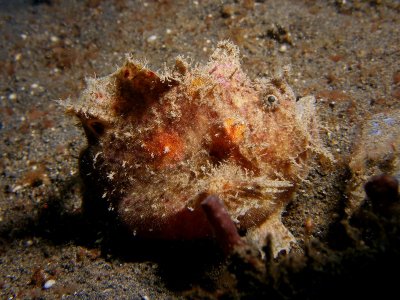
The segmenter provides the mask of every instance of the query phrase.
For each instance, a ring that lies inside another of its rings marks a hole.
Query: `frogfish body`
[[[99,201],[107,201],[110,209],[115,210],[122,221],[135,235],[151,238],[172,239],[188,239],[213,237],[213,230],[199,204],[209,195],[216,195],[221,199],[238,229],[253,243],[261,248],[267,234],[271,235],[274,255],[283,249],[288,251],[295,237],[281,223],[281,214],[312,167],[314,154],[330,156],[321,143],[313,96],[308,96],[297,101],[294,93],[282,77],[251,81],[241,68],[237,46],[223,40],[218,46],[206,64],[192,67],[179,56],[172,70],[160,75],[148,69],[141,63],[131,58],[117,71],[106,77],[89,80],[79,99],[65,101],[67,109],[79,118],[88,140],[84,162],[92,170],[83,174],[99,193]]]

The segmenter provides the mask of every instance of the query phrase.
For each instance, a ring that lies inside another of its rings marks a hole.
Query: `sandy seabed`
[[[269,297],[275,299],[327,299],[345,295],[345,288],[351,288],[350,295],[381,295],[395,290],[393,280],[388,274],[399,266],[399,220],[388,213],[374,210],[374,205],[368,202],[349,220],[346,216],[349,182],[364,184],[355,180],[349,163],[366,139],[363,129],[368,120],[380,113],[389,114],[400,110],[400,1],[306,1],[251,1],[131,1],[125,0],[49,1],[1,0],[0,5],[0,136],[1,140],[0,183],[0,297],[6,299],[118,299],[219,298],[228,299]],[[225,259],[213,241],[177,242],[143,241],[128,238],[110,219],[88,220],[82,212],[82,187],[78,168],[79,156],[86,143],[84,135],[74,119],[66,116],[56,100],[77,97],[85,86],[85,77],[108,75],[124,62],[127,53],[148,61],[150,68],[162,70],[165,63],[172,65],[176,56],[182,54],[196,62],[205,62],[217,43],[228,38],[240,47],[244,70],[253,78],[274,74],[289,64],[291,70],[289,82],[298,96],[314,95],[319,116],[325,127],[324,140],[337,162],[329,171],[321,164],[311,174],[283,215],[283,221],[299,242],[289,255],[270,262],[263,271],[245,255],[233,255]]]

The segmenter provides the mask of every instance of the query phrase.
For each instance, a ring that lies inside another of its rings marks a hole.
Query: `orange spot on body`
[[[154,159],[155,161],[155,165],[159,168],[163,168],[167,166],[172,165],[182,159],[184,154],[184,145],[182,140],[176,133],[161,132],[156,134],[149,140],[145,144],[145,148]]]
[[[191,86],[195,89],[197,89],[201,87],[205,84],[205,80],[204,79],[200,77],[198,77],[194,78],[191,82]]]
[[[258,171],[256,167],[242,154],[240,149],[240,145],[243,140],[246,127],[244,124],[239,123],[233,119],[229,118],[224,120],[222,126],[212,128],[211,133],[212,140],[209,151],[210,155],[213,159],[215,163],[220,162],[226,160],[232,160],[243,167],[250,170]]]
[[[151,71],[147,71],[146,74],[148,77],[152,78],[156,77],[156,74],[155,73]]]
[[[224,120],[224,128],[226,132],[227,137],[229,138],[231,142],[236,143],[238,143],[243,140],[245,130],[246,126],[243,124],[238,123],[233,119],[229,118]]]

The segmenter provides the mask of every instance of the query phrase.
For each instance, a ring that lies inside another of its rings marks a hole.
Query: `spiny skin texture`
[[[87,87],[79,99],[66,101],[68,109],[80,119],[88,139],[88,147],[82,158],[91,171],[82,174],[100,193],[102,197],[136,236],[167,239],[188,239],[209,237],[214,235],[200,204],[209,195],[215,195],[221,199],[240,231],[245,232],[250,241],[261,247],[267,234],[271,234],[275,256],[281,249],[289,250],[293,237],[281,222],[281,214],[298,186],[307,175],[311,166],[313,153],[329,156],[320,141],[313,97],[301,98],[297,103],[293,92],[282,77],[251,81],[241,69],[238,49],[228,41],[220,42],[207,64],[191,68],[186,61],[178,56],[174,69],[162,75],[158,75],[131,58],[115,73],[102,78],[89,80]]]

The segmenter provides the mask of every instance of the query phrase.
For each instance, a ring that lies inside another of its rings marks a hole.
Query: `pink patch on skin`
[[[217,70],[217,66],[214,66],[209,72],[210,75],[216,71]]]
[[[95,100],[98,101],[102,101],[104,100],[104,96],[103,94],[99,92],[95,92],[94,95],[93,94]]]

